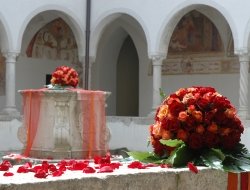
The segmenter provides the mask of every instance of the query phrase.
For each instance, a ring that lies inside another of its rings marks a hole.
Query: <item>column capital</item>
[[[163,54],[159,54],[161,53],[157,54],[154,54],[150,55],[150,59],[152,60],[152,65],[155,66],[161,66],[162,65],[162,61],[167,57]]]
[[[235,49],[234,53],[239,56],[242,55],[247,55],[248,53],[248,49],[243,47],[244,48],[239,48]]]
[[[247,62],[248,64],[249,60],[249,55],[247,54],[241,54],[243,55],[239,55],[239,61],[242,62]]]
[[[5,58],[6,58],[6,62],[16,62],[16,59],[19,54],[18,52],[4,52],[2,53]]]
[[[156,54],[152,54],[148,57],[151,57],[149,58],[153,60],[151,61],[156,61],[165,59],[166,57],[166,55],[162,53],[158,53]]]

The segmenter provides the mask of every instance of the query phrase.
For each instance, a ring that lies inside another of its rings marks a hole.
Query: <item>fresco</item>
[[[42,58],[56,60],[67,60],[71,62],[72,63],[76,63],[78,60],[77,45],[73,34],[72,31],[66,23],[60,18],[57,19],[49,23],[41,29],[35,34],[28,47],[26,51],[26,55],[29,57],[38,58]]]
[[[64,60],[69,62],[76,69],[78,73],[80,78],[82,78],[82,65],[79,61],[78,54],[78,49],[76,41],[73,33],[71,29],[63,19],[59,18],[52,21],[39,30],[34,36],[27,47],[26,52],[27,57],[42,59],[57,60]]]
[[[226,51],[229,56],[225,56],[225,52],[220,35],[217,29],[213,23],[205,16],[197,11],[194,10],[185,15],[179,22],[173,32],[170,42],[168,50],[168,56],[166,60],[164,60],[162,68],[162,75],[181,74],[198,74],[221,73],[235,73],[239,72],[239,63],[238,58],[233,55],[233,41],[231,36],[229,40],[228,47],[226,47]]]
[[[169,53],[192,52],[222,52],[223,48],[220,36],[216,28],[212,22],[206,17],[202,14],[196,11],[191,11],[191,12],[185,15],[179,22],[174,31],[170,41],[169,49]]]

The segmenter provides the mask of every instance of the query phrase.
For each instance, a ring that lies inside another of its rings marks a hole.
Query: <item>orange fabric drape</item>
[[[247,177],[248,181],[248,189],[246,190],[250,190],[250,173],[248,171],[248,179]]]
[[[78,98],[81,102],[82,120],[82,129],[83,145],[82,143],[83,149],[83,154],[87,151],[87,155],[83,156],[89,158],[93,158],[97,152],[106,152],[108,148],[107,147],[105,140],[106,136],[106,128],[105,105],[105,95],[103,91],[95,91],[79,89],[69,89],[78,93]]]
[[[249,183],[248,179],[248,175],[250,175],[246,172],[240,174],[241,182],[241,190],[248,190]]]
[[[244,172],[239,174],[235,173],[228,173],[228,181],[227,190],[250,190],[250,173],[248,172]]]
[[[24,126],[26,127],[27,135],[27,140],[25,149],[23,153],[23,155],[28,157],[30,154],[31,149],[35,138],[38,126],[40,113],[40,109],[41,99],[42,93],[39,92],[44,90],[45,89],[41,89],[39,90],[25,90],[23,93],[23,112]]]
[[[82,142],[82,147],[84,155],[84,158],[93,158],[98,152],[107,152],[106,135],[105,98],[105,95],[103,91],[94,91],[79,89],[67,89],[77,93],[79,104],[81,111],[82,115],[82,120],[81,124],[83,141]],[[41,92],[48,89],[44,89],[32,90],[23,90],[23,106],[24,124],[26,128],[27,134],[27,141],[25,149],[23,153],[24,156],[29,156],[35,139],[38,127],[39,122],[41,101],[44,93]]]
[[[228,173],[228,183],[227,190],[238,190],[238,174],[234,173]]]

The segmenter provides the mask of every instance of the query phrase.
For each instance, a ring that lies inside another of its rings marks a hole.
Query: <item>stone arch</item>
[[[84,49],[85,43],[84,33],[84,29],[82,29],[80,25],[81,21],[79,20],[73,12],[65,7],[56,5],[45,5],[47,6],[39,7],[39,8],[32,11],[25,19],[20,30],[18,39],[17,44],[17,48],[19,49],[27,47],[28,44],[22,43],[25,36],[30,38],[31,39],[38,30],[52,20],[59,17],[63,19],[69,26],[72,30],[74,35],[77,42],[78,50],[78,55],[83,56]],[[28,30],[30,25],[32,25],[32,30]],[[27,39],[26,41],[28,42],[31,40]]]
[[[111,11],[104,12],[104,13],[100,15],[96,22],[94,23],[92,33],[91,35],[95,37],[91,39],[90,46],[90,53],[91,57],[95,58],[96,53],[98,46],[99,41],[103,33],[103,32],[108,25],[123,15],[127,15],[128,17],[132,18],[136,24],[138,28],[137,30],[140,30],[142,33],[143,37],[145,37],[147,43],[147,47],[149,47],[150,46],[149,33],[147,28],[146,25],[141,17],[133,11],[134,10],[121,8],[119,9],[115,9]]]
[[[224,32],[226,32],[222,28],[227,27],[229,31],[226,31],[232,34],[232,39],[234,43],[234,48],[238,47],[238,41],[235,39],[238,39],[238,36],[236,28],[231,18],[228,13],[224,8],[217,4],[205,1],[190,2],[186,1],[186,2],[180,5],[175,9],[167,16],[168,18],[165,23],[163,23],[157,39],[156,42],[156,48],[155,46],[156,51],[158,51],[162,52],[167,51],[169,44],[171,36],[175,27],[178,23],[179,21],[184,15],[193,10],[196,10],[203,14],[211,20],[217,28],[219,33],[221,34],[222,40],[224,44],[224,46],[227,46],[227,42],[226,37],[223,37]],[[217,22],[217,18],[222,18],[220,19],[224,22]]]
[[[250,18],[249,21],[248,21],[246,26],[245,29],[243,41],[243,45],[242,50],[243,52],[240,53],[246,53],[250,52]]]
[[[0,29],[1,27],[0,34],[0,38],[1,52],[14,51],[13,48],[13,42],[12,38],[10,34],[11,34],[9,27],[5,19],[1,13],[0,14]]]

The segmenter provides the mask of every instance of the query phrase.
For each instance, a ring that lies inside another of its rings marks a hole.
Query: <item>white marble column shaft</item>
[[[15,83],[16,85],[15,77],[16,75],[15,70],[16,58],[18,55],[18,53],[12,52],[8,52],[3,54],[6,59],[5,61],[6,65],[6,91],[6,105],[4,110],[2,111],[6,114],[10,116],[18,116],[20,115],[16,108],[15,99],[16,90]]]
[[[161,101],[160,90],[161,87],[162,89],[162,62],[165,57],[161,55],[155,55],[153,56],[152,56],[153,74],[153,96],[152,111],[154,112],[156,108],[160,105]]]
[[[239,116],[243,119],[247,119],[248,115],[248,80],[249,62],[249,58],[248,54],[241,54],[239,55],[240,67],[240,81],[239,99]]]

